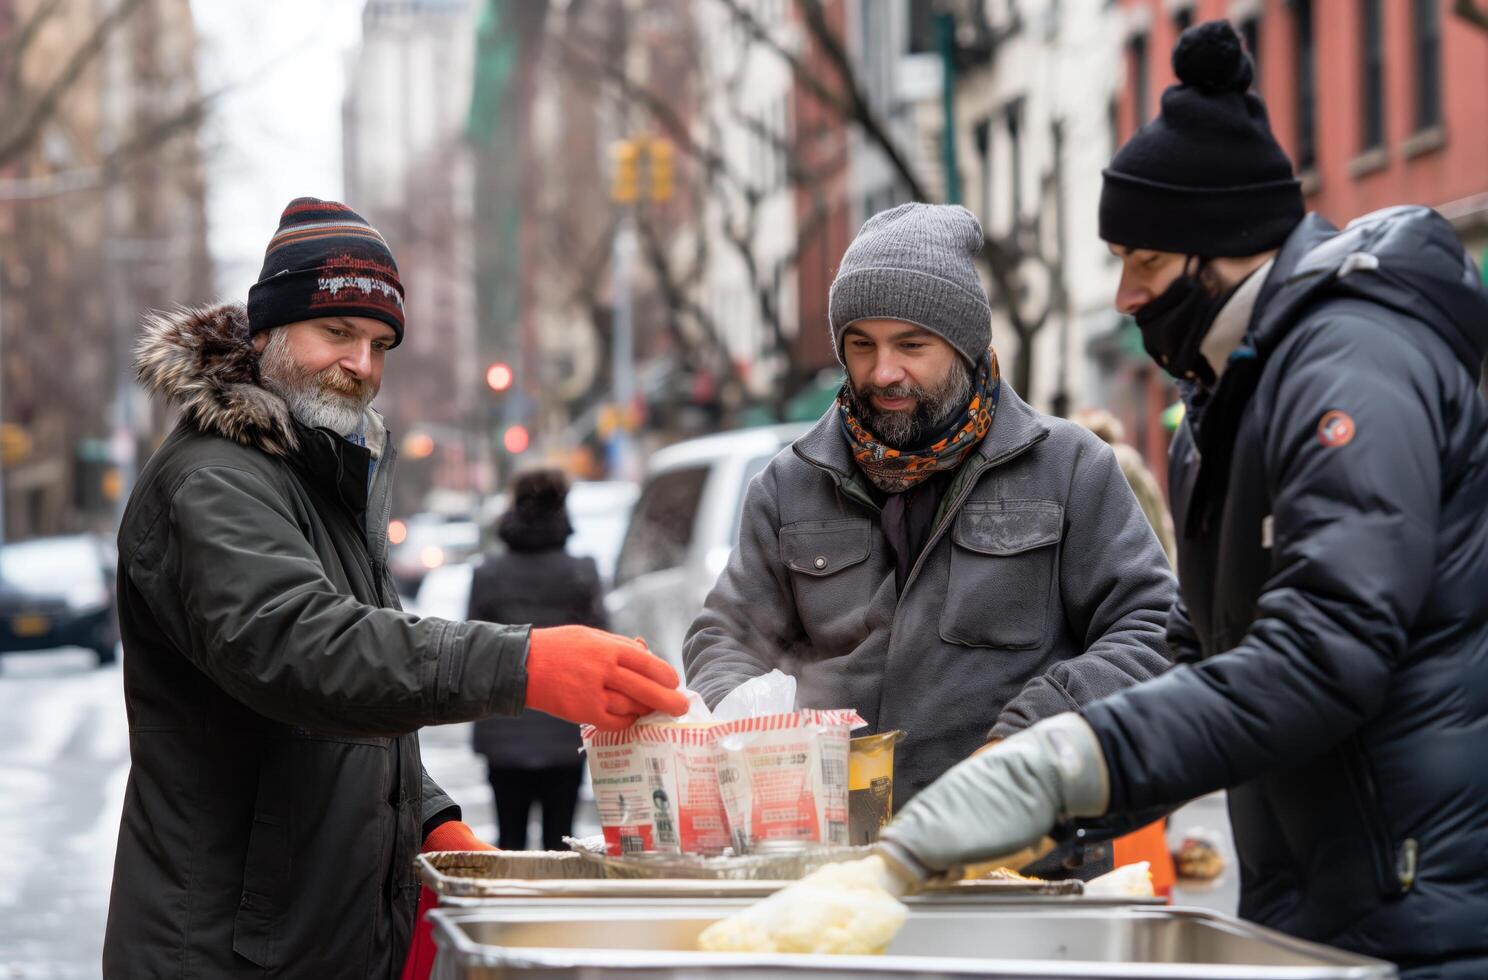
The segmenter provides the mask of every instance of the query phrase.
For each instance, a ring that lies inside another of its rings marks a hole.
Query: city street
[[[70,650],[0,657],[0,869],[0,980],[83,980],[98,976],[119,815],[128,771],[128,741],[119,665],[98,669],[90,651]],[[491,798],[482,761],[469,750],[469,725],[455,725],[425,730],[422,740],[426,769],[463,807],[465,819],[483,839],[495,840]],[[584,799],[576,819],[576,833],[598,833],[592,802]]]
[[[0,869],[0,977],[51,980],[97,977],[118,822],[128,769],[128,745],[119,666],[97,668],[91,652],[70,650],[6,657],[0,661]]]

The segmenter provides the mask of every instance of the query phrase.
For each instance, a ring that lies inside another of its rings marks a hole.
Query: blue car
[[[116,661],[118,633],[114,587],[114,562],[112,548],[102,538],[82,534],[29,540],[0,545],[0,654],[53,649],[68,645],[92,650],[101,666]]]

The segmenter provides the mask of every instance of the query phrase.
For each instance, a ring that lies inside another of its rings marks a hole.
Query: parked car
[[[594,558],[603,583],[610,583],[632,507],[640,491],[635,484],[624,481],[582,481],[572,484],[567,500],[569,513],[575,531],[568,543],[569,554]],[[408,608],[418,615],[454,619],[465,619],[475,561],[444,564],[427,572]],[[493,525],[505,505],[506,499],[504,495],[491,497],[490,506],[482,510],[481,525],[487,528]]]
[[[684,637],[737,542],[744,495],[751,480],[779,453],[810,428],[809,424],[798,423],[740,430],[688,441],[658,451],[652,457],[622,545],[607,603],[614,631],[645,638],[651,648],[682,671],[681,652]]]
[[[0,545],[0,654],[53,649],[70,645],[92,649],[100,665],[113,663],[117,657],[118,630],[113,579],[116,557],[113,547],[104,539],[90,534],[35,539]]]
[[[466,561],[480,549],[480,530],[476,522],[467,516],[421,513],[389,523],[389,569],[401,595],[408,597],[415,596],[425,576],[434,569]]]
[[[433,617],[452,620],[464,620],[467,615],[474,567],[479,562],[478,558],[474,560],[443,565],[428,572],[423,578],[415,595],[405,603],[405,610],[421,617]]]
[[[593,558],[597,564],[602,582],[607,586],[613,581],[616,564],[634,505],[639,495],[639,487],[630,481],[581,481],[573,484],[567,497],[567,506],[574,533],[568,541],[568,552],[576,556]]]

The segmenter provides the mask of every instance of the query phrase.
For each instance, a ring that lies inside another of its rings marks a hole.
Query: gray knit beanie
[[[844,255],[829,293],[829,318],[836,355],[842,360],[842,334],[850,324],[864,319],[895,319],[915,324],[942,336],[973,365],[979,362],[991,343],[990,306],[974,263],[983,246],[983,232],[974,214],[961,206],[909,203],[869,217]]]

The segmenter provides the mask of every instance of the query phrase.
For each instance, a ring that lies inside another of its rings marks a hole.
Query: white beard
[[[305,391],[279,390],[279,394],[284,397],[292,414],[303,424],[312,428],[327,428],[344,437],[353,434],[361,425],[365,409],[357,400],[321,389],[316,391]]]
[[[313,375],[307,376],[294,361],[288,350],[287,340],[280,330],[273,330],[261,357],[260,371],[264,386],[284,399],[292,415],[303,424],[312,428],[327,428],[346,438],[358,430],[371,398],[364,402],[357,398],[337,393],[326,388]]]

